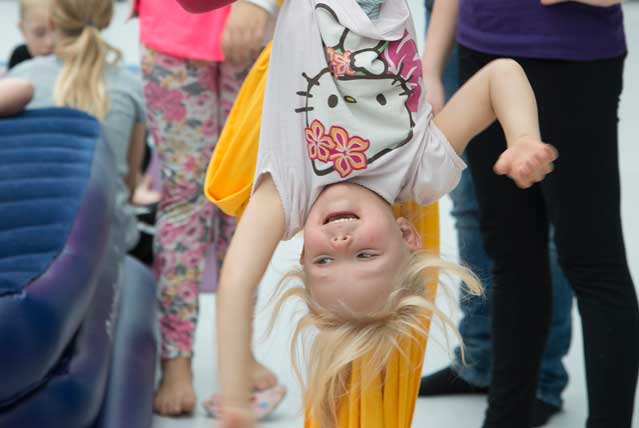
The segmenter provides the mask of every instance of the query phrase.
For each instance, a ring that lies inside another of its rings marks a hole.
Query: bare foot
[[[156,391],[154,399],[154,411],[159,414],[165,416],[177,416],[193,412],[196,402],[196,398],[193,386],[193,380],[191,362],[191,358],[183,357],[166,360],[162,360],[162,379],[160,385]]]
[[[270,370],[255,360],[253,356],[252,369],[252,382],[254,390],[261,391],[272,388],[276,386],[278,381],[276,375]]]

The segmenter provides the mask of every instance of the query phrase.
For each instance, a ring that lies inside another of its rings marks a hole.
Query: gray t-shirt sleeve
[[[53,56],[46,57],[37,57],[19,64],[8,72],[6,77],[19,78],[25,79],[31,81],[34,85],[34,95],[28,106],[30,108],[36,108],[49,107],[54,105],[53,97],[54,85],[61,67],[57,62]]]
[[[121,70],[121,76],[118,80],[117,84],[122,86],[122,88],[130,97],[134,110],[134,118],[136,123],[142,123],[146,122],[145,100],[144,101],[143,86],[142,81],[140,76],[126,70]]]

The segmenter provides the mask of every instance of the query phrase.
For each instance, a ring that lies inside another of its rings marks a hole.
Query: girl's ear
[[[299,262],[302,266],[304,265],[305,253],[304,247],[302,247],[302,250],[300,255]]]
[[[411,251],[416,251],[422,249],[423,245],[421,236],[413,224],[404,217],[400,217],[396,220],[401,231],[403,240]]]

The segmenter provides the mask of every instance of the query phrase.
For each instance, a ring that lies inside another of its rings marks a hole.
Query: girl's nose
[[[341,234],[337,234],[331,238],[331,243],[335,246],[340,247],[347,246],[351,241],[351,236],[348,234],[343,233]]]

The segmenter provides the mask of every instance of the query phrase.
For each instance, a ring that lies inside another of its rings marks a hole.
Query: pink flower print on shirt
[[[384,58],[389,66],[389,71],[394,74],[400,75],[405,81],[411,92],[406,103],[407,108],[413,113],[417,112],[421,100],[422,90],[422,61],[415,41],[407,30],[401,39],[390,42],[383,54]]]
[[[329,158],[333,162],[335,170],[339,173],[340,177],[344,178],[350,174],[355,170],[361,170],[366,168],[368,164],[368,160],[365,153],[371,143],[357,136],[350,137],[346,129],[339,126],[333,126],[330,130],[330,136],[334,142],[335,146]]]
[[[334,48],[326,48],[329,69],[333,75],[338,76],[354,75],[357,73],[351,68],[352,56],[352,51],[345,51],[342,53],[337,52]]]
[[[307,143],[308,155],[311,160],[319,160],[323,162],[328,162],[331,151],[335,146],[333,139],[329,135],[325,134],[325,129],[323,125],[319,120],[315,119],[305,130],[305,138]]]

